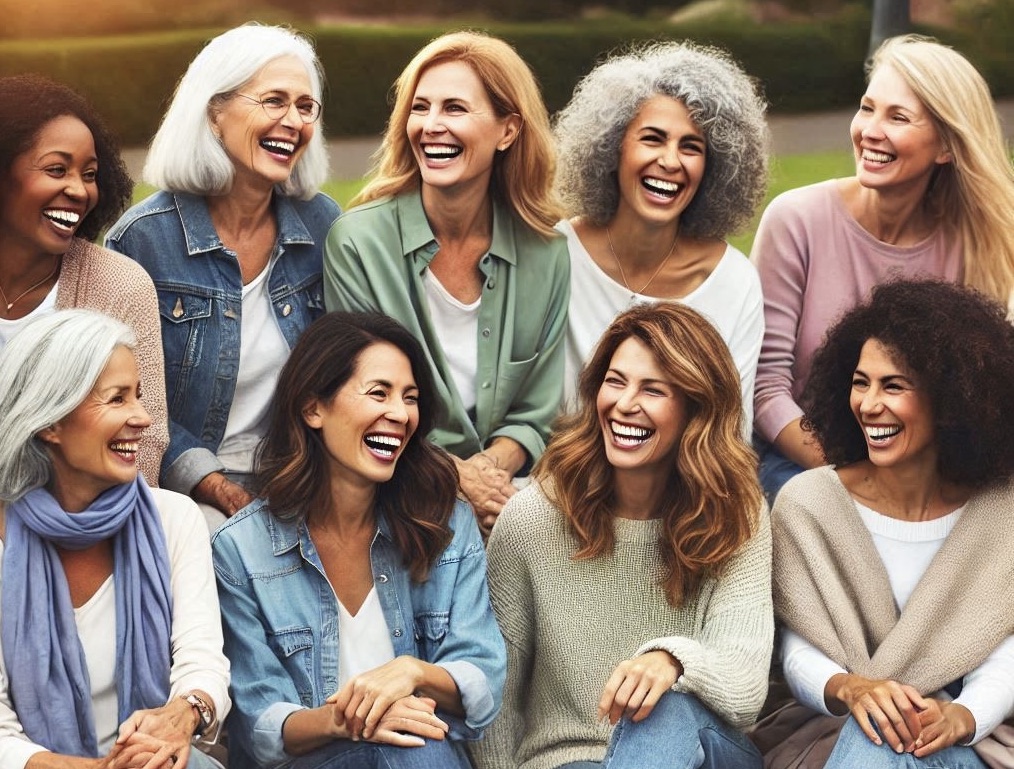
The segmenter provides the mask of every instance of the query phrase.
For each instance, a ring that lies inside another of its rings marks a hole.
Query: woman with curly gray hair
[[[568,239],[572,271],[567,344],[566,399],[572,401],[578,373],[601,334],[619,312],[636,303],[676,299],[703,313],[718,329],[732,353],[741,381],[747,431],[751,422],[753,384],[763,333],[763,304],[758,276],[744,255],[723,239],[748,221],[766,188],[768,133],[765,120],[765,104],[754,83],[725,52],[688,43],[658,43],[611,57],[580,81],[570,102],[557,117],[555,129],[559,152],[556,186],[571,219],[557,225]]]

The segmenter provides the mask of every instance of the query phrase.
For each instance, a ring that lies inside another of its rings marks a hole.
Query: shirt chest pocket
[[[267,634],[267,643],[277,658],[286,670],[294,684],[303,706],[308,707],[316,706],[313,695],[314,647],[313,633],[309,627],[296,627],[276,630]]]
[[[433,662],[439,659],[440,648],[449,633],[449,612],[427,612],[414,615],[414,632],[420,658],[429,662]]]
[[[196,365],[200,358],[203,336],[208,322],[212,315],[214,301],[209,297],[170,291],[159,291],[159,308],[162,321],[163,344],[167,366],[174,365],[189,367]]]

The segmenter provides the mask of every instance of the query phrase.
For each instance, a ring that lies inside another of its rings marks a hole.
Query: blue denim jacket
[[[282,727],[286,717],[296,710],[321,706],[338,688],[338,603],[304,521],[280,521],[271,514],[264,500],[256,500],[220,527],[211,540],[219,588],[226,652],[231,662],[233,707],[229,723],[231,764],[234,744],[242,754],[233,766],[274,766],[289,758],[283,748]],[[488,598],[485,551],[470,507],[459,500],[449,521],[455,535],[422,584],[412,582],[392,539],[386,520],[381,518],[371,546],[372,575],[396,656],[409,655],[444,667],[457,684],[465,714],[463,719],[441,712],[453,739],[478,739],[500,710],[506,665],[506,649]]]
[[[162,460],[161,485],[186,494],[207,474],[224,469],[215,455],[223,438],[236,385],[239,362],[242,301],[242,278],[236,254],[225,247],[214,227],[205,200],[199,196],[161,191],[127,210],[107,233],[105,245],[138,261],[152,277],[158,295],[165,366],[167,404],[170,421],[170,444]],[[304,329],[324,311],[321,281],[323,247],[327,232],[341,210],[331,198],[320,193],[307,202],[275,194],[273,206],[278,225],[277,258],[268,277],[269,293],[279,327],[290,349]]]

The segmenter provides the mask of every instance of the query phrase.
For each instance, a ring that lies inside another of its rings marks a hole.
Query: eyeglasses
[[[303,123],[308,124],[315,123],[320,117],[323,108],[318,101],[309,97],[302,97],[294,102],[285,98],[279,96],[253,97],[236,91],[235,95],[259,104],[265,113],[270,119],[277,120],[282,118],[287,114],[294,103],[298,114]]]

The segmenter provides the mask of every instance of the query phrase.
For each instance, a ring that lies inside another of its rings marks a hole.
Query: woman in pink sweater
[[[804,469],[824,464],[823,450],[813,437],[802,433],[797,399],[808,378],[812,358],[828,327],[840,314],[867,298],[872,286],[894,277],[934,277],[970,285],[1006,304],[1014,287],[1014,175],[988,87],[973,66],[957,52],[927,39],[911,36],[887,40],[873,58],[867,88],[850,129],[857,174],[786,192],[771,203],[762,218],[752,254],[759,271],[765,299],[765,333],[755,388],[755,430],[762,442],[761,480],[771,501],[785,480]]]

